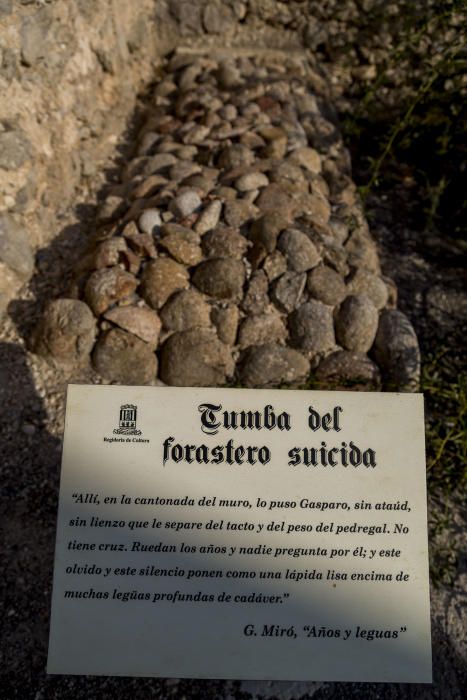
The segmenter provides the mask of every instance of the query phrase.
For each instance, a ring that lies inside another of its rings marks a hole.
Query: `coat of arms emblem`
[[[113,430],[113,434],[130,435],[141,435],[141,431],[137,429],[137,406],[132,404],[125,404],[120,407],[119,420],[119,427]]]

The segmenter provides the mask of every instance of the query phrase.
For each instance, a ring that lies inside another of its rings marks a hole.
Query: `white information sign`
[[[431,663],[423,406],[422,396],[410,394],[97,386],[69,386],[58,518],[48,673],[241,679],[431,682]]]

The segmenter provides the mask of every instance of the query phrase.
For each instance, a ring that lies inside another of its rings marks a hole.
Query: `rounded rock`
[[[237,299],[242,296],[245,277],[245,269],[243,264],[240,260],[226,259],[213,259],[202,263],[195,269],[193,277],[193,283],[204,293],[216,298],[223,299]]]
[[[224,307],[213,307],[211,311],[211,318],[212,322],[216,328],[219,339],[224,343],[228,345],[234,345],[236,340],[239,318],[239,308],[235,305],[231,305]]]
[[[381,313],[373,350],[373,354],[376,361],[382,369],[385,383],[390,388],[398,390],[415,390],[419,383],[420,377],[420,351],[415,331],[409,320],[401,311],[394,309],[388,309]]]
[[[95,315],[98,316],[108,309],[112,304],[127,297],[134,292],[138,284],[138,282],[134,276],[118,267],[110,267],[97,270],[90,275],[85,287],[85,298]]]
[[[138,226],[141,232],[154,235],[158,233],[162,222],[160,212],[156,209],[151,208],[144,211],[139,218],[138,222]]]
[[[287,331],[281,315],[276,311],[266,312],[266,313],[248,317],[243,320],[239,329],[238,343],[240,348],[244,349],[253,345],[257,346],[270,342],[280,342],[285,340],[287,336]]]
[[[251,228],[251,237],[254,242],[262,246],[268,253],[272,253],[276,249],[277,241],[280,232],[286,229],[289,219],[280,212],[272,212],[264,215],[255,221]]]
[[[370,299],[364,295],[352,295],[347,297],[341,305],[337,313],[335,324],[338,343],[346,349],[351,351],[367,353],[373,344],[378,326],[378,311]]]
[[[158,315],[151,309],[135,306],[123,306],[114,308],[104,314],[104,318],[141,339],[147,343],[153,348],[157,347],[161,325],[161,321]]]
[[[178,292],[171,297],[160,311],[160,316],[164,326],[166,329],[178,332],[188,330],[195,327],[210,327],[210,307],[206,302],[201,294],[192,289],[189,289]]]
[[[224,217],[227,224],[234,228],[239,228],[251,220],[254,219],[258,211],[256,206],[245,200],[227,200],[224,207]]]
[[[330,308],[318,301],[311,300],[301,305],[298,309],[291,314],[289,318],[289,327],[292,344],[304,351],[315,354],[322,354],[334,348],[336,344],[334,330],[332,313]]]
[[[240,192],[247,192],[261,188],[266,186],[269,184],[269,180],[267,176],[262,173],[258,172],[254,172],[252,173],[248,173],[243,175],[236,180],[235,185],[236,189]]]
[[[230,169],[242,166],[250,166],[255,160],[255,155],[249,148],[241,144],[233,144],[233,145],[225,147],[222,151],[218,159],[218,166],[221,168]]]
[[[219,227],[205,234],[202,240],[202,248],[206,257],[211,258],[232,258],[237,260],[241,260],[247,249],[248,243],[245,237],[236,230],[228,227]]]
[[[376,390],[380,388],[381,384],[381,375],[379,369],[370,359],[366,354],[341,350],[335,352],[323,359],[317,368],[315,373],[316,379],[327,386],[331,386],[335,389],[339,388],[357,390]]]
[[[306,272],[319,264],[321,258],[315,246],[305,233],[297,229],[286,229],[279,237],[277,246],[282,253],[286,256],[289,267],[296,272]]]
[[[169,208],[172,213],[178,218],[183,219],[199,209],[201,205],[201,199],[198,193],[194,190],[188,190],[175,197],[171,202]]]
[[[370,298],[377,309],[380,310],[386,306],[389,296],[387,287],[381,277],[363,268],[356,270],[347,284],[348,293],[353,294],[363,294]]]
[[[93,268],[98,269],[115,266],[120,262],[121,254],[128,250],[124,237],[115,237],[103,241],[98,244],[93,254],[93,260],[92,264]]]
[[[93,363],[95,368],[104,378],[114,382],[126,385],[147,385],[156,378],[157,368],[157,358],[149,344],[132,334],[120,329],[113,329],[103,333],[100,337],[93,353]]]
[[[189,330],[171,335],[162,347],[160,376],[163,382],[172,386],[216,386],[224,384],[226,380],[234,372],[234,363],[230,348],[219,340],[214,329],[198,328],[194,330]]]
[[[276,386],[283,383],[292,384],[305,380],[309,372],[310,366],[309,361],[296,350],[273,343],[268,343],[260,346],[253,346],[247,351],[240,368],[239,376],[242,383],[248,387],[261,387]]]
[[[199,236],[188,228],[186,231],[177,231],[166,235],[159,241],[159,245],[167,250],[171,256],[178,262],[188,266],[193,266],[198,264],[202,259],[202,254]]]
[[[219,221],[222,209],[222,202],[219,200],[212,200],[203,211],[199,217],[194,227],[196,232],[201,236],[216,227]]]
[[[88,361],[94,342],[96,334],[96,321],[90,309],[84,302],[73,299],[57,299],[48,304],[35,332],[33,346],[36,353],[59,365],[81,365]]]
[[[180,264],[169,258],[160,258],[148,263],[141,276],[141,292],[143,297],[150,306],[156,310],[163,306],[172,294],[181,289],[186,289],[189,285],[189,278],[187,270]]]
[[[262,269],[253,273],[249,279],[245,295],[241,304],[242,310],[249,315],[259,314],[264,312],[270,301],[268,294],[268,279],[266,274]]]
[[[345,283],[342,277],[333,269],[325,265],[321,265],[309,272],[307,280],[307,289],[312,297],[330,306],[335,306],[341,303],[345,297],[347,292]]]
[[[280,310],[289,313],[293,311],[300,302],[306,283],[306,277],[305,273],[286,272],[277,279],[276,279],[272,288],[271,297]]]
[[[307,147],[302,147],[294,150],[289,158],[290,162],[294,163],[301,166],[305,169],[314,174],[319,174],[322,168],[320,155],[315,149]]]

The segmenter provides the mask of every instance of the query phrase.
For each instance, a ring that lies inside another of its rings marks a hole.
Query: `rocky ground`
[[[176,53],[150,99],[154,102],[138,138],[137,154],[124,167],[120,183],[111,189],[100,209],[98,227],[88,252],[78,265],[67,297],[50,302],[32,340],[35,351],[55,364],[74,366],[90,363],[105,380],[131,384],[151,384],[158,378],[165,384],[183,386],[215,386],[235,381],[252,388],[314,381],[372,389],[385,385],[400,389],[418,383],[420,361],[416,336],[407,317],[396,309],[397,295],[394,283],[381,275],[378,257],[350,173],[349,157],[336,125],[335,116],[323,96],[323,81],[301,58],[227,58]]]
[[[397,280],[400,294],[399,304],[425,340],[434,327],[421,319],[437,317],[437,333],[451,312],[459,324],[465,303],[456,270],[441,275],[438,261],[417,247],[409,229],[396,230],[383,200],[375,202],[374,232],[379,242],[383,273],[357,200],[346,156],[332,115],[323,111],[317,83],[311,96],[301,86],[310,79],[298,64],[296,82],[284,79],[284,70],[276,66],[273,71],[246,59],[230,65],[197,59],[189,65],[178,57],[154,94],[155,109],[139,138],[139,153],[126,166],[123,182],[113,182],[100,206],[97,239],[92,208],[82,205],[64,215],[62,234],[37,255],[35,275],[20,297],[10,304],[0,339],[0,390],[4,415],[0,430],[3,458],[1,549],[5,563],[0,589],[4,603],[1,656],[3,697],[10,698],[153,697],[222,698],[281,697],[308,698],[461,698],[466,678],[461,614],[465,595],[465,560],[452,588],[432,589],[435,684],[431,686],[344,684],[280,684],[46,677],[45,669],[65,388],[67,382],[119,381],[216,384],[237,379],[250,386],[304,381],[310,375],[340,384],[393,382],[394,357],[400,357],[400,344],[385,360],[384,349],[392,346],[385,335],[381,354],[374,343],[384,318],[407,318],[395,309],[395,287],[386,275]],[[73,305],[47,307],[50,300],[67,295]],[[415,335],[409,326],[402,338],[413,354]],[[407,363],[404,381],[414,378],[418,361]],[[190,96],[197,90],[195,105],[179,93],[182,80]],[[449,536],[460,540],[462,521],[456,514],[456,526]],[[136,369],[126,358],[127,349],[141,357]],[[187,347],[196,361],[184,368]],[[278,201],[288,220],[277,222]],[[357,225],[349,230],[349,207]],[[50,332],[59,321],[62,335]],[[271,81],[271,95],[260,88]],[[278,358],[265,366],[264,357]]]

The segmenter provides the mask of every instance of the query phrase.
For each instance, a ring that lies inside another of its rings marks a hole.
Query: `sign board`
[[[431,662],[423,411],[423,396],[410,394],[97,386],[69,386],[59,505],[48,673],[241,679],[431,682]]]

